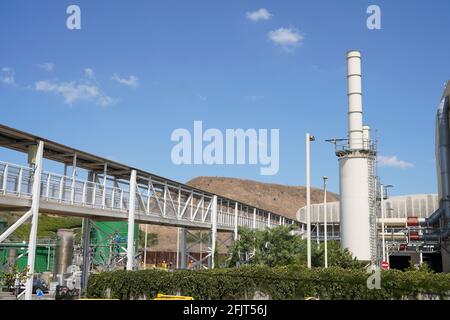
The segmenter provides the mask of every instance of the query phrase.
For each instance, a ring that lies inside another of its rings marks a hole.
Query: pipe
[[[449,80],[439,105],[436,118],[436,167],[437,171],[440,207],[429,217],[419,223],[423,226],[435,226],[444,215],[446,219],[450,219],[450,131],[449,123],[450,97],[450,82]],[[449,230],[444,230],[441,236]]]
[[[424,234],[419,236],[419,238],[420,240],[425,242],[428,241],[440,241],[450,237],[450,228],[447,227],[446,229],[440,232],[435,233],[431,234]]]
[[[420,225],[423,226],[432,226],[436,224],[439,220],[444,212],[445,212],[444,207],[440,206],[430,217],[424,219],[420,219],[418,220]]]
[[[348,136],[350,149],[363,149],[363,132],[362,109],[362,96],[361,73],[361,51],[353,50],[347,53],[347,61],[348,71],[347,75],[348,87],[348,115],[349,113],[348,122]]]

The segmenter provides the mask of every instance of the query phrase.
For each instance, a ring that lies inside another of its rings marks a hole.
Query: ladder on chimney
[[[368,158],[368,171],[369,205],[370,233],[370,250],[371,264],[373,267],[377,265],[378,256],[377,253],[377,233],[376,198],[376,156],[374,155]]]

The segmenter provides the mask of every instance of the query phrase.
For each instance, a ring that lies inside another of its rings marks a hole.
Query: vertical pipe
[[[35,262],[38,221],[40,194],[42,165],[42,161],[44,145],[44,141],[38,141],[38,147],[36,153],[36,158],[33,178],[32,195],[32,202],[31,207],[32,217],[31,226],[28,249],[28,259],[27,263],[28,271],[28,277],[26,282],[25,295],[26,300],[32,300],[32,295],[34,272]]]
[[[134,250],[134,235],[135,213],[135,209],[136,187],[136,170],[132,170],[130,178],[129,200],[128,209],[129,209],[128,216],[128,230],[127,241],[128,239],[127,246],[127,270],[133,270]]]
[[[361,53],[358,51],[349,51],[347,54],[347,61],[348,71],[347,75],[348,85],[348,125],[349,145],[350,149],[360,149],[364,146],[362,145],[363,137],[362,110],[362,97],[361,74]]]
[[[83,218],[82,233],[83,238],[82,239],[83,255],[82,278],[81,280],[83,292],[87,289],[88,280],[89,276],[90,256],[90,239],[91,223],[89,218]]]
[[[306,136],[306,195],[307,201],[306,205],[307,215],[307,267],[311,269],[311,228],[310,195],[310,140],[311,138],[309,133],[307,133]]]

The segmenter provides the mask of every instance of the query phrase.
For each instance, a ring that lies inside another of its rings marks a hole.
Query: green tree
[[[270,267],[293,265],[293,264],[307,266],[307,241],[303,239],[292,231],[296,229],[292,226],[279,226],[274,228],[261,230],[252,230],[244,228],[239,229],[239,240],[234,243],[230,249],[230,259],[227,266],[231,267],[241,264],[247,264],[266,265]],[[357,269],[362,268],[364,264],[356,260],[348,250],[341,250],[337,241],[328,241],[328,265],[344,268]],[[322,242],[319,247],[313,243],[311,250],[311,265],[314,267],[324,267],[324,245]]]

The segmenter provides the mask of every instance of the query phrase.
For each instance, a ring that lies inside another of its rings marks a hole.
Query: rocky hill
[[[294,219],[298,209],[306,205],[306,188],[302,186],[291,186],[278,184],[264,183],[256,181],[222,177],[198,177],[189,181],[187,184],[194,187],[246,203]],[[323,201],[323,191],[315,188],[311,188],[311,203],[319,203]],[[328,192],[327,199],[330,202],[339,200],[336,194]]]

